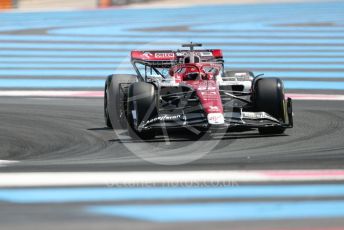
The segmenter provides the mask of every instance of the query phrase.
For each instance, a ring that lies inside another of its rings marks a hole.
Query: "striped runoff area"
[[[281,185],[277,186],[265,185],[241,185],[217,187],[213,186],[195,187],[189,186],[123,188],[98,187],[68,188],[35,188],[13,189],[0,189],[0,202],[7,202],[25,207],[24,205],[41,205],[47,204],[52,208],[64,204],[81,204],[77,213],[103,217],[124,218],[131,220],[166,223],[185,222],[235,221],[244,221],[299,220],[332,219],[344,217],[344,186],[339,184],[315,184],[313,185]],[[305,198],[310,196],[317,199],[311,200]],[[112,204],[103,204],[107,202]]]
[[[344,170],[285,170],[269,171],[224,171],[132,172],[66,172],[36,173],[4,173],[0,175],[0,202],[7,202],[18,205],[47,205],[51,206],[65,204],[81,204],[77,211],[84,214],[101,217],[125,218],[131,220],[167,223],[181,222],[238,221],[305,220],[327,218],[344,218],[344,185],[336,182],[344,180]],[[313,184],[290,184],[292,182],[302,182],[313,182]],[[288,184],[270,184],[274,182],[287,182]],[[246,183],[257,183],[252,185]]]
[[[45,90],[47,95],[55,96],[51,89],[66,90],[99,90],[103,88],[105,76],[115,73],[132,73],[128,55],[132,49],[178,49],[181,43],[193,41],[204,43],[205,48],[221,48],[224,52],[227,69],[252,69],[256,74],[263,73],[268,77],[278,77],[283,78],[287,89],[309,94],[321,90],[330,91],[330,94],[341,95],[344,89],[344,38],[343,15],[344,1],[333,2],[245,5],[231,5],[197,6],[187,8],[167,9],[117,9],[61,12],[16,12],[0,14],[0,95],[6,95],[7,91],[20,92],[20,90]],[[327,96],[319,99],[332,99]],[[24,94],[18,93],[18,97]]]

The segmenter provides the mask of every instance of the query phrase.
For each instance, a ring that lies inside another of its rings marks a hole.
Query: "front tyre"
[[[284,88],[283,83],[280,79],[276,78],[260,78],[255,82],[254,89],[254,97],[257,111],[263,111],[267,113],[277,119],[282,123],[286,123],[286,108],[284,96]],[[260,134],[265,134],[263,135],[272,134],[283,134],[286,128],[278,126],[273,127],[263,127],[258,129]]]
[[[143,82],[138,82],[133,84],[129,87],[128,96],[127,108],[128,120],[128,132],[131,137],[135,139],[145,139],[143,140],[153,139],[155,136],[155,131],[151,129],[144,129],[144,124],[151,119],[157,116],[157,102],[155,90],[155,87],[151,84]]]

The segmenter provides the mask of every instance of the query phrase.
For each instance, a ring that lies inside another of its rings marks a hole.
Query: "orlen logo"
[[[222,113],[209,113],[208,116],[208,120],[209,124],[224,124],[224,117]]]
[[[173,53],[155,53],[155,57],[158,58],[174,58],[175,56],[175,54]]]

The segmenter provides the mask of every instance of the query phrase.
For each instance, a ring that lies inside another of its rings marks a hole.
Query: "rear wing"
[[[148,51],[140,51],[136,50],[131,52],[131,61],[133,62],[146,63],[150,65],[157,66],[163,66],[170,67],[177,64],[184,63],[185,58],[187,58],[190,54],[190,50],[182,50],[174,51],[170,50]],[[219,62],[223,63],[223,55],[222,50],[215,49],[213,50],[195,50],[194,55],[199,57],[201,62]]]

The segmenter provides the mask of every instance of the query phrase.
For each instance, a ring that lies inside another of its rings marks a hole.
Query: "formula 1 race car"
[[[256,77],[251,71],[225,71],[222,51],[217,49],[211,50],[195,50],[195,46],[201,48],[202,44],[183,44],[184,50],[170,51],[131,51],[131,62],[137,74],[133,75],[112,75],[107,78],[105,85],[104,110],[106,126],[116,129],[128,129],[130,136],[145,139],[155,138],[156,131],[177,128],[188,128],[203,133],[213,130],[221,130],[225,131],[238,130],[243,131],[258,128],[260,134],[284,134],[285,128],[293,128],[292,103],[291,98],[285,99],[283,83],[279,78],[266,78],[261,75]]]

